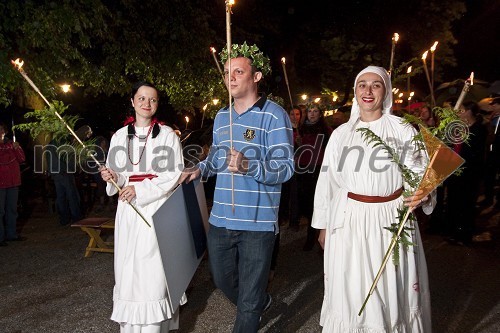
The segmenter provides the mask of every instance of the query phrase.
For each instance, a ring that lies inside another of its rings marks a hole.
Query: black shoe
[[[5,241],[1,241],[0,243],[0,247],[8,246],[8,243]]]
[[[15,238],[6,239],[6,241],[26,241],[27,239],[26,237],[18,236]]]

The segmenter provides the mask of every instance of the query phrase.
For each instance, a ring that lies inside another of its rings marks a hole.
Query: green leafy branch
[[[450,128],[455,127],[459,123],[463,124],[464,129],[467,126],[460,118],[456,111],[451,108],[434,107],[432,111],[435,116],[437,125],[434,127],[429,127],[424,124],[420,118],[410,114],[404,114],[403,123],[415,125],[422,125],[427,127],[433,136],[437,138],[447,145],[452,145],[456,139],[452,137]],[[423,150],[425,147],[421,133],[418,133],[414,136],[413,141],[418,148]],[[468,133],[463,133],[461,139],[463,143],[468,144],[470,139]],[[454,175],[460,175],[463,171],[463,166],[454,171]]]
[[[396,267],[398,265],[400,258],[400,246],[402,246],[405,251],[409,251],[408,250],[410,246],[415,246],[416,244],[410,241],[409,236],[410,238],[410,233],[416,229],[412,227],[408,227],[404,226],[402,231],[399,237],[396,241],[396,245],[393,252],[393,263]],[[390,227],[385,227],[383,228],[389,231],[393,234],[393,240],[397,235],[398,230],[399,226],[399,223],[392,223]],[[403,220],[409,208],[410,207],[403,206],[403,208],[398,209],[398,215],[397,217],[399,221]],[[409,223],[412,224],[416,222],[416,218],[415,218],[414,214],[410,214],[408,218]]]
[[[399,156],[394,149],[384,142],[381,138],[368,128],[360,128],[356,130],[360,133],[367,144],[370,144],[374,147],[382,147],[389,155],[394,163],[396,163],[402,174],[404,180],[410,187],[414,189],[418,188],[421,178],[418,174],[408,168],[406,165],[402,164]],[[396,267],[398,265],[400,256],[400,246],[402,245],[406,251],[410,245],[411,246],[415,244],[408,240],[409,235],[408,231],[414,230],[414,228],[404,226],[402,231],[396,242],[393,253],[393,262]],[[390,227],[386,227],[384,228],[392,232],[393,238],[397,237],[398,228],[409,208],[403,205],[403,208],[399,209],[397,218],[400,223],[392,223]],[[408,219],[412,224],[416,219],[414,214],[410,214]],[[406,197],[411,195],[410,191],[406,191],[402,194]]]
[[[34,141],[41,135],[44,143],[50,141],[59,146],[57,150],[58,156],[62,156],[64,160],[75,159],[80,165],[85,162],[93,151],[92,147],[95,143],[95,139],[84,141],[85,138],[79,138],[84,142],[85,148],[75,140],[71,140],[70,136],[71,134],[65,124],[56,116],[55,112],[59,113],[69,127],[74,131],[74,127],[76,123],[80,118],[75,115],[69,115],[65,114],[69,107],[62,102],[54,100],[49,109],[46,105],[45,109],[35,110],[31,112],[27,112],[24,116],[30,122],[19,124],[12,127],[16,130],[28,132]]]
[[[402,174],[404,181],[409,185],[411,189],[417,189],[421,181],[421,177],[402,163],[399,156],[396,151],[368,128],[360,128],[356,130],[359,131],[366,142],[374,147],[382,147],[390,156],[393,162],[397,164]],[[449,132],[450,126],[457,122],[462,122],[456,112],[450,108],[435,107],[433,111],[436,116],[438,125],[429,129],[434,136],[445,143],[450,143]],[[404,226],[402,232],[396,242],[393,254],[393,261],[394,265],[398,265],[400,254],[400,244],[406,250],[411,246],[416,245],[409,240],[410,233],[407,233],[415,228]],[[390,227],[384,227],[393,233],[393,237],[396,237],[397,231],[405,216],[409,208],[404,205],[398,212],[397,218],[400,223],[392,223]],[[423,125],[423,122],[417,117],[408,114],[403,118],[403,123],[412,124],[419,124]],[[413,137],[412,142],[416,145],[417,149],[425,149],[422,135],[419,133]],[[407,217],[411,224],[415,223],[416,219],[413,213]],[[405,190],[402,196],[407,197],[412,195],[411,191]],[[454,174],[459,174],[462,170],[460,167]],[[469,137],[465,137],[463,142],[467,143]]]
[[[51,139],[55,141],[62,141],[67,138],[70,134],[68,130],[61,120],[56,116],[55,111],[59,113],[70,127],[73,128],[79,117],[72,115],[64,115],[68,108],[62,101],[53,101],[50,108],[46,107],[43,109],[27,112],[23,117],[30,122],[19,124],[14,126],[15,130],[25,131],[29,132],[30,136],[35,139],[41,134],[45,135],[44,139]]]
[[[417,173],[409,169],[406,165],[402,164],[399,156],[392,147],[391,147],[372,131],[368,128],[360,128],[356,131],[360,132],[364,139],[367,144],[372,144],[374,148],[379,146],[383,148],[389,155],[394,163],[396,163],[402,173],[404,180],[408,183],[411,188],[417,188],[420,182],[420,178]]]

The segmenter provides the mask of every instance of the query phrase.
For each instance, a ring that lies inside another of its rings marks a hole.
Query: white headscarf
[[[386,91],[385,97],[383,102],[382,111],[383,114],[392,114],[392,105],[393,101],[392,94],[392,86],[390,77],[388,73],[384,68],[376,66],[368,66],[359,73],[356,77],[354,85],[354,95],[356,90],[355,91],[356,84],[360,76],[366,73],[374,73],[380,76],[384,84]],[[358,121],[360,114],[360,109],[355,94],[354,98],[349,121],[350,124],[353,125]]]

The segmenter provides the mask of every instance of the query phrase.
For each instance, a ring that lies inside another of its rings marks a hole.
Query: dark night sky
[[[271,83],[271,90],[278,88],[278,95],[287,97],[284,83],[281,79],[281,65],[278,60],[283,56],[287,56],[287,64],[300,56],[301,52],[316,52],[316,49],[304,50],[297,49],[297,36],[302,32],[296,27],[302,22],[304,30],[310,30],[310,40],[318,39],[318,31],[334,22],[338,25],[348,22],[358,26],[367,25],[366,33],[370,35],[375,43],[383,42],[383,36],[387,36],[387,46],[390,50],[390,39],[394,31],[401,31],[401,20],[393,26],[385,23],[383,27],[366,22],[378,22],[369,16],[374,6],[391,6],[393,15],[399,12],[392,7],[398,7],[401,11],[419,8],[419,0],[402,1],[390,0],[365,3],[359,0],[353,0],[345,2],[329,1],[279,0],[268,1],[262,0],[237,0],[233,13],[233,35],[236,43],[246,36],[239,33],[238,26],[243,26],[253,33],[260,34],[262,39],[255,41],[271,59],[274,79]],[[500,71],[497,63],[499,56],[495,53],[500,48],[498,34],[500,30],[500,0],[464,0],[467,10],[461,19],[454,22],[453,31],[457,44],[452,47],[457,63],[457,67],[440,67],[442,75],[436,84],[461,78],[466,79],[473,70],[477,79],[489,82],[500,80]],[[291,85],[295,85],[295,95],[307,90],[316,94],[320,92],[319,77],[321,73],[307,70],[299,66],[295,73],[292,65],[287,67]],[[284,17],[283,24],[267,31],[254,25],[255,16],[279,19]],[[402,62],[421,55],[409,53],[403,56],[404,48],[409,49],[408,41],[404,40],[399,46],[399,61]],[[424,74],[415,78],[414,85],[421,85],[421,89],[427,91]],[[440,66],[439,47],[436,53],[436,67]],[[386,67],[386,63],[373,63]],[[217,33],[223,35],[223,27]]]
[[[500,1],[496,0],[466,0],[467,12],[459,23],[455,25],[455,36],[459,43],[454,48],[458,63],[458,68],[452,73],[456,76],[467,77],[470,72],[474,71],[478,78],[490,82],[500,79],[500,67],[498,62],[500,58]]]

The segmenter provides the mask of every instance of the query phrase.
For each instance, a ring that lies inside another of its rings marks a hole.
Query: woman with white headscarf
[[[312,226],[321,230],[319,240],[324,250],[324,275],[325,291],[320,322],[324,332],[382,333],[389,332],[431,332],[430,299],[426,264],[417,223],[408,238],[414,245],[407,250],[401,249],[397,267],[390,261],[362,314],[357,316],[391,241],[392,233],[386,229],[393,223],[398,223],[398,210],[402,205],[413,206],[422,205],[427,215],[432,212],[434,202],[418,192],[412,197],[403,199],[402,192],[406,185],[401,172],[384,149],[366,142],[358,128],[368,128],[395,149],[401,160],[408,168],[422,175],[428,160],[426,154],[414,146],[412,140],[416,132],[412,126],[402,123],[402,119],[391,114],[392,100],[392,88],[388,72],[381,67],[369,66],[357,75],[354,88],[355,96],[349,121],[339,127],[333,132],[325,151],[323,164],[316,188]]]

